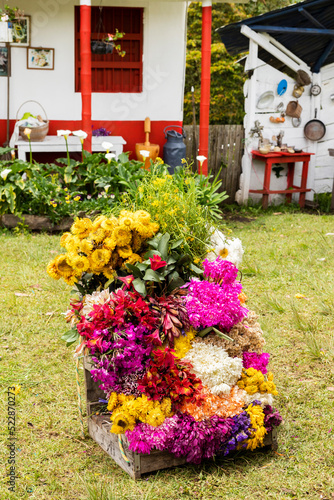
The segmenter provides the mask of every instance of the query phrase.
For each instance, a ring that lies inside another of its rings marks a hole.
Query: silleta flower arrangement
[[[61,244],[67,252],[56,257],[48,266],[49,275],[75,286],[79,295],[66,313],[66,319],[72,329],[62,337],[70,345],[79,340],[76,357],[88,352],[94,365],[91,375],[105,393],[112,434],[125,434],[132,451],[148,454],[153,450],[168,451],[195,464],[219,454],[226,455],[235,450],[263,447],[265,435],[281,423],[281,417],[273,407],[273,396],[277,394],[272,372],[268,371],[269,354],[263,352],[264,339],[255,314],[247,309],[236,265],[220,255],[212,261],[205,259],[199,267],[195,266],[190,256],[183,252],[184,240],[172,241],[168,233],[161,234],[157,223],[151,221],[150,214],[141,210],[136,212],[122,211],[118,218],[101,216],[95,220],[77,219],[69,232],[62,235]],[[239,262],[243,252],[240,239],[234,249],[230,239],[230,256],[236,252]]]

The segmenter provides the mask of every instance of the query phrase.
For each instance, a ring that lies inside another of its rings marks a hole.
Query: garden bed
[[[0,217],[0,226],[10,229],[12,229],[21,225],[22,225],[32,231],[40,231],[57,232],[68,231],[73,223],[74,218],[70,217],[65,217],[57,224],[53,223],[49,217],[45,216],[40,216],[25,214],[19,216],[12,214],[6,214],[1,216]]]

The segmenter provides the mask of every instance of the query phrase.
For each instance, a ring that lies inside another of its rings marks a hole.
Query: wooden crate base
[[[109,415],[90,415],[88,422],[88,426],[89,434],[112,459],[126,472],[134,479],[139,479],[142,474],[159,470],[175,466],[179,466],[187,463],[185,457],[177,457],[169,452],[154,450],[149,454],[139,454],[129,450],[127,438],[123,435],[121,439],[123,450],[128,462],[124,458],[121,452],[118,436],[110,432],[111,426],[109,419]],[[272,450],[277,450],[277,431],[274,430],[266,436],[264,442],[264,447],[269,448]]]
[[[111,426],[110,415],[96,415],[100,408],[99,398],[104,398],[105,396],[98,383],[92,380],[90,371],[92,367],[90,360],[84,357],[84,365],[86,388],[87,404],[88,426],[89,434],[104,451],[126,472],[134,479],[139,479],[142,474],[159,470],[175,466],[179,466],[187,463],[185,457],[177,457],[169,452],[154,450],[149,454],[139,454],[129,450],[127,438],[123,435],[121,437],[121,444],[126,459],[124,458],[119,445],[119,436],[110,432]],[[277,450],[277,430],[275,429],[266,435],[264,441],[264,447],[273,450]]]

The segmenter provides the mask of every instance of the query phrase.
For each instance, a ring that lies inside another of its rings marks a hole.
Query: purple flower
[[[264,421],[264,425],[267,431],[267,432],[271,432],[274,426],[275,427],[276,427],[280,425],[282,421],[282,418],[278,411],[270,406],[271,405],[266,405],[263,411],[265,415]]]
[[[209,280],[212,280],[218,283],[221,283],[225,285],[231,284],[235,281],[237,277],[238,271],[237,267],[232,263],[228,261],[222,259],[218,257],[215,261],[209,262],[206,258],[202,263],[204,270],[204,277]]]

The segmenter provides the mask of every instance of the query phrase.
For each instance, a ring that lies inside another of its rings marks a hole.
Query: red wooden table
[[[252,151],[252,158],[258,160],[265,162],[265,167],[263,189],[257,190],[250,189],[249,192],[252,193],[262,194],[262,206],[265,210],[268,206],[269,194],[286,194],[287,203],[291,202],[293,193],[299,193],[299,203],[300,207],[304,207],[305,203],[305,194],[312,190],[306,188],[310,156],[315,153],[300,152],[300,153],[271,152],[267,154],[262,154],[258,151]],[[270,190],[270,184],[272,165],[277,164],[288,163],[287,184],[287,189],[283,190]],[[302,162],[301,186],[296,186],[293,184],[295,168],[295,162]]]

